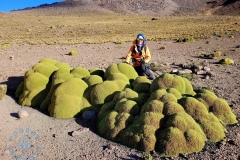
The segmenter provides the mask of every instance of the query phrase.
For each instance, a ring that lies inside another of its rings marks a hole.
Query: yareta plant
[[[37,107],[48,112],[50,116],[57,118],[71,118],[76,117],[81,114],[84,110],[95,110],[98,114],[97,118],[98,122],[97,128],[99,134],[105,138],[145,152],[155,151],[164,156],[177,156],[180,154],[188,154],[201,151],[207,141],[217,142],[225,138],[226,125],[238,123],[236,116],[232,111],[226,100],[215,95],[213,91],[205,89],[194,91],[191,82],[185,78],[167,73],[161,75],[151,82],[145,76],[138,76],[133,67],[125,63],[111,64],[105,71],[96,68],[88,70],[81,67],[71,68],[68,64],[59,62],[45,57],[24,74],[24,80],[17,89],[15,94],[19,99],[19,104],[25,106]]]

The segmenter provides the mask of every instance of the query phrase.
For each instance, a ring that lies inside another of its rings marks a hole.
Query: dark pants
[[[143,63],[139,66],[136,66],[134,67],[139,76],[145,76],[145,75],[149,78],[147,79],[153,80],[155,78],[151,71],[150,70],[147,66],[147,64]]]

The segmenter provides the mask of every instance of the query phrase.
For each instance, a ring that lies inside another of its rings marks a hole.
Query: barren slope
[[[127,1],[121,0],[62,0],[64,1],[51,4],[43,4],[37,7],[23,9],[22,12],[30,14],[59,15],[80,15],[84,13],[109,13],[132,14],[151,15],[159,16],[182,15],[205,14],[228,15],[240,15],[240,0],[219,0],[215,1],[203,0],[193,0],[195,1],[187,0],[131,0]]]

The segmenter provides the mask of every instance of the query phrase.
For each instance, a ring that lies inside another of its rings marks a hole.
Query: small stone
[[[192,72],[192,70],[188,69],[182,69],[184,70],[180,70],[179,69],[178,74],[191,74]]]
[[[203,66],[199,65],[193,65],[192,67],[193,69],[202,70],[203,68]]]
[[[72,134],[73,137],[78,136],[82,133],[81,132],[77,130],[78,131],[73,131]]]
[[[19,119],[26,118],[30,115],[29,114],[28,112],[24,110],[20,110],[18,113],[18,115]]]
[[[196,74],[199,75],[207,74],[206,73],[206,71],[200,70],[198,70]]]
[[[178,66],[184,69],[188,69],[190,67],[186,64],[181,64]]]
[[[25,32],[29,32],[33,31],[29,28],[25,30],[27,31]]]
[[[172,64],[170,63],[164,63],[164,65],[169,66]]]
[[[230,145],[237,145],[237,142],[235,140],[229,139],[228,142]]]
[[[178,69],[174,69],[170,72],[174,74],[177,73],[178,73]]]
[[[215,75],[213,72],[209,71],[205,73],[207,74],[205,75],[211,76],[209,77],[214,77]]]
[[[192,70],[188,69],[184,69],[184,72],[188,74],[191,74],[192,72]]]
[[[219,147],[227,145],[226,144],[226,140],[225,139],[219,142]]]
[[[237,133],[237,138],[240,138],[240,133]]]
[[[114,150],[116,147],[114,145],[110,144],[108,144],[107,148],[108,146],[108,149]]]
[[[96,112],[94,111],[84,111],[82,115],[82,118],[85,119],[95,119],[96,117]]]
[[[207,80],[210,78],[209,75],[205,75],[204,79],[208,79]]]
[[[205,71],[210,72],[211,68],[210,70],[210,67],[204,66],[203,69]]]
[[[81,134],[89,131],[89,128],[83,127],[85,128],[81,128],[77,130],[72,132],[72,135],[73,137],[81,135]]]
[[[198,74],[196,73],[200,70],[196,69],[193,69],[192,72],[196,74]]]
[[[15,59],[14,58],[14,55],[13,55],[8,58],[11,60]]]

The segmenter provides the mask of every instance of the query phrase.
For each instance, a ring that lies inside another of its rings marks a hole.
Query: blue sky
[[[12,10],[22,9],[25,8],[30,7],[34,7],[38,6],[42,4],[50,4],[56,2],[61,2],[61,0],[0,0],[0,12],[8,12]]]

